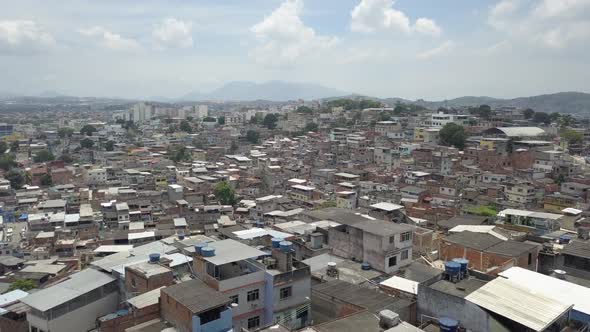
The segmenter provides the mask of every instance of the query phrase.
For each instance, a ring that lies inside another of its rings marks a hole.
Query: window
[[[388,265],[389,267],[393,267],[393,266],[397,265],[397,256],[393,256],[388,259]]]
[[[232,302],[232,303],[237,304],[239,304],[239,296],[237,295],[232,295],[234,296],[230,296],[230,298]]]
[[[248,319],[248,324],[247,322],[248,329],[256,328],[260,326],[260,320],[259,316],[255,316]]]
[[[408,259],[409,255],[409,250],[405,250],[401,252],[401,260],[405,260]]]
[[[394,235],[393,237],[392,235],[389,239],[389,243],[391,244],[394,243],[395,239]]]
[[[255,290],[249,291],[247,294],[247,301],[250,302],[255,301],[259,299],[259,290],[257,289]]]
[[[133,276],[131,279],[131,286],[134,288],[138,287],[136,285],[136,280]]]
[[[410,241],[411,239],[411,232],[405,232],[400,235],[400,240],[401,242]]]
[[[281,300],[286,299],[292,296],[292,286],[288,286],[280,289],[280,298]]]
[[[531,265],[532,263],[532,253],[528,253],[528,265]]]

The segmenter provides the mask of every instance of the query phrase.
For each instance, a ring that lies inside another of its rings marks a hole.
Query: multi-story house
[[[233,325],[235,329],[245,328],[253,329],[273,323],[281,323],[295,329],[305,326],[309,323],[311,317],[310,308],[310,294],[311,290],[310,271],[308,266],[293,259],[291,242],[273,239],[272,255],[234,240],[228,239],[195,246],[196,255],[193,260],[193,270],[201,280],[214,289],[229,297],[234,305],[232,309]]]

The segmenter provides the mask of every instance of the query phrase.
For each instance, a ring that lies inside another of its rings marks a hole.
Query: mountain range
[[[264,100],[273,101],[284,101],[300,99],[310,100],[342,95],[347,94],[347,92],[322,86],[317,84],[301,83],[296,83],[280,81],[271,81],[259,83],[244,81],[232,81],[208,93],[192,92],[178,98],[179,100],[186,101],[213,100],[238,101]]]
[[[152,97],[145,100],[169,103],[206,101],[262,101],[277,102],[300,99],[309,100],[319,99],[326,100],[341,98],[353,98],[358,99],[363,98],[380,101],[388,105],[394,105],[398,103],[415,104],[434,110],[443,107],[477,106],[487,104],[494,108],[507,107],[530,108],[538,112],[552,112],[590,114],[590,94],[579,92],[558,92],[558,93],[508,99],[495,98],[486,96],[467,96],[441,101],[412,100],[401,98],[379,98],[354,94],[316,84],[278,81],[271,81],[260,83],[244,81],[232,81],[210,92],[192,92],[176,98],[162,97]],[[38,95],[26,98],[59,99],[70,98],[74,99],[77,97],[68,97],[54,91],[46,91]],[[19,98],[18,94],[0,91],[0,100]],[[94,98],[98,100],[105,100],[112,99],[131,102],[136,99],[114,98]]]

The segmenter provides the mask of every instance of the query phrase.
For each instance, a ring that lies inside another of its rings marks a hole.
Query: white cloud
[[[173,18],[167,18],[157,25],[152,32],[152,34],[160,46],[171,48],[188,48],[193,46],[192,29],[192,23],[190,22],[180,20]]]
[[[415,26],[415,28],[416,32],[427,35],[437,36],[441,34],[442,33],[441,29],[433,20],[425,18],[420,18],[416,21]]]
[[[525,0],[502,0],[491,8],[488,19],[490,25],[499,31],[504,33],[511,38],[549,48],[559,49],[568,47],[577,43],[586,42],[590,39],[590,0],[541,0],[537,1]]]
[[[98,41],[100,45],[106,48],[119,51],[131,51],[136,50],[140,48],[140,44],[134,39],[130,38],[126,38],[120,35],[121,34],[114,33],[100,26],[95,26],[93,27],[79,30],[80,33],[85,36],[98,38]]]
[[[394,8],[395,1],[389,0],[361,0],[359,4],[351,11],[351,31],[370,33],[369,32],[383,31],[398,32],[408,34],[415,32],[421,34],[437,36],[442,33],[442,29],[436,24],[434,20],[427,18],[419,18],[413,26],[410,20],[406,14]]]
[[[7,20],[5,21],[0,21],[0,54],[27,54],[39,52],[53,46],[55,43],[53,36],[40,27],[36,22],[28,20]]]
[[[426,60],[444,55],[448,54],[449,53],[454,49],[455,45],[455,43],[449,40],[443,43],[437,47],[417,54],[417,58],[419,59]]]
[[[303,4],[302,0],[287,0],[269,15],[260,22],[251,27],[251,32],[253,32],[258,42],[258,44],[250,54],[259,62],[274,65],[292,64],[298,60],[305,57],[317,55],[320,52],[331,47],[338,42],[336,37],[324,36],[319,35],[311,28],[305,25],[301,20],[300,15],[303,9]]]

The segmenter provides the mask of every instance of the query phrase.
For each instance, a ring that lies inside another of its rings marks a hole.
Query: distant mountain
[[[245,81],[234,81],[226,84],[219,88],[207,93],[193,92],[178,98],[181,100],[213,100],[236,101],[264,100],[273,101],[283,101],[301,99],[310,100],[348,94],[339,90],[330,88],[315,84],[303,83],[297,83],[278,81],[270,81],[262,83],[249,82]]]
[[[444,101],[431,101],[417,100],[412,103],[432,109],[436,109],[440,107],[451,107],[476,106],[486,104],[493,108],[500,107],[507,107],[530,108],[538,112],[545,112],[550,113],[554,112],[563,113],[590,113],[590,94],[578,92],[561,92],[559,93],[549,94],[527,97],[522,97],[510,99],[501,99],[483,96],[479,97],[467,96]]]

